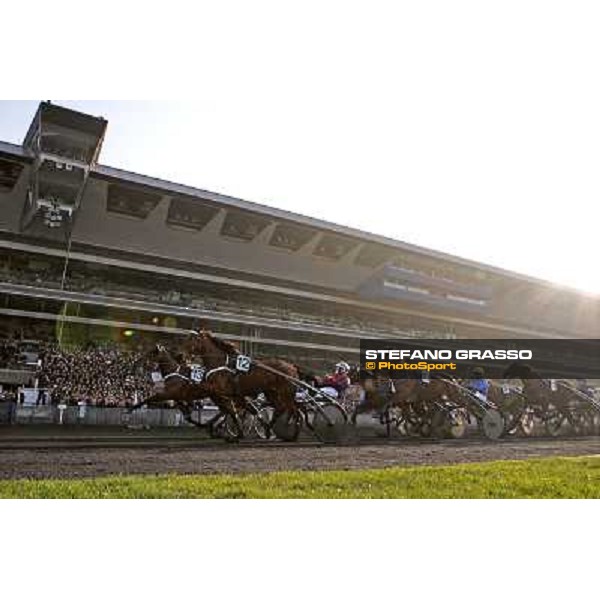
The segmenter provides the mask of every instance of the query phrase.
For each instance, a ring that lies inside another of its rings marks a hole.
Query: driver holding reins
[[[341,397],[347,388],[350,386],[351,382],[349,375],[350,367],[346,362],[340,362],[335,365],[335,370],[334,372],[323,377],[319,382],[319,386],[322,391],[334,397]]]
[[[471,378],[463,384],[472,391],[479,397],[484,400],[487,399],[489,388],[489,381],[485,377],[485,372],[483,368],[479,367],[474,367],[471,372]]]

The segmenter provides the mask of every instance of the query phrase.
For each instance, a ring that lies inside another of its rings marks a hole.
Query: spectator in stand
[[[150,388],[146,373],[137,371],[136,364],[140,357],[140,353],[120,351],[116,348],[89,348],[85,350],[79,349],[71,351],[61,350],[55,347],[49,347],[43,355],[40,380],[44,386],[52,388],[54,398],[75,406],[83,397],[91,405],[124,406],[131,402],[136,391],[143,394],[148,393]]]

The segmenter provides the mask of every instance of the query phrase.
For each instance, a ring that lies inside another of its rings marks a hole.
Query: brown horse
[[[560,380],[556,382],[556,393],[561,400],[562,405],[566,407],[566,417],[574,433],[579,434],[597,434],[600,423],[600,403],[592,396],[579,390],[568,382]]]
[[[415,393],[419,382],[417,379],[404,379],[376,378],[358,381],[364,392],[362,400],[356,406],[351,417],[351,423],[356,424],[357,417],[361,414],[368,412],[375,412],[379,414],[382,421],[385,419],[385,415],[390,408],[399,407],[403,407]]]
[[[507,368],[503,374],[504,379],[516,379],[521,380],[527,405],[534,415],[543,422],[547,432],[551,435],[558,435],[561,425],[572,420],[569,406],[572,396],[565,391],[560,389],[549,380],[542,379],[540,375],[527,365],[514,363]]]
[[[405,429],[406,433],[429,436],[434,432],[444,436],[451,428],[455,435],[463,435],[466,424],[462,415],[456,413],[456,408],[463,408],[465,404],[461,386],[451,380],[441,377],[432,378],[427,384],[415,375],[402,379],[389,379],[367,380],[362,382],[365,393],[363,401],[357,405],[351,420],[356,425],[356,418],[359,414],[370,411],[379,413],[381,423],[387,426],[388,436],[391,431],[390,425],[394,421]],[[399,416],[393,417],[390,409],[396,409]]]
[[[157,344],[155,348],[145,356],[157,365],[164,383],[163,388],[130,408],[128,412],[132,412],[144,406],[155,407],[164,406],[168,401],[173,401],[177,409],[181,411],[185,420],[199,427],[208,427],[212,435],[214,434],[213,425],[224,415],[229,415],[235,424],[237,417],[236,407],[230,398],[224,396],[208,382],[196,383],[188,377],[180,373],[181,367],[162,345]],[[216,416],[206,423],[194,420],[192,414],[195,402],[209,397],[216,404],[220,411]],[[237,430],[241,432],[241,428]]]
[[[200,357],[207,370],[205,380],[222,395],[235,399],[239,404],[243,404],[245,397],[256,398],[261,392],[274,409],[272,423],[281,418],[292,421],[298,425],[293,427],[289,437],[295,439],[299,430],[300,413],[295,401],[296,387],[286,376],[297,380],[299,376],[298,370],[294,365],[278,359],[252,360],[246,372],[236,371],[235,364],[240,352],[233,344],[217,337],[209,331],[201,330],[187,341],[185,346],[186,352]]]
[[[451,378],[440,375],[432,377],[429,381],[420,381],[404,410],[407,429],[425,436],[434,435],[447,436],[452,429],[452,437],[460,437],[464,434],[468,412],[465,390],[458,382]]]
[[[538,411],[541,415],[550,411],[559,399],[557,395],[555,395],[550,382],[541,378],[530,366],[517,363],[513,363],[507,368],[503,374],[503,379],[517,379],[522,382],[523,392],[527,399],[530,406]]]

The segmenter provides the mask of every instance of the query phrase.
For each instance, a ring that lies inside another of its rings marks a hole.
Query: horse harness
[[[252,364],[252,359],[248,356],[240,354],[235,355],[227,354],[225,357],[225,364],[208,370],[203,372],[201,381],[207,382],[214,375],[220,373],[230,373],[233,377],[233,383],[235,394],[239,396],[241,392],[239,376],[248,373]],[[231,364],[235,358],[235,362],[233,366],[231,365]]]

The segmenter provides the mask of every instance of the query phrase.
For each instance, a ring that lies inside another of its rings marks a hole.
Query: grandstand
[[[597,298],[541,280],[294,213],[102,165],[98,162],[108,121],[48,103],[41,103],[21,146],[0,141],[0,314],[4,338],[58,339],[63,343],[84,344],[89,340],[108,340],[137,348],[141,340],[163,339],[202,325],[239,342],[244,351],[261,355],[276,354],[304,364],[356,359],[360,337],[537,338],[597,337],[600,333],[600,304]]]

